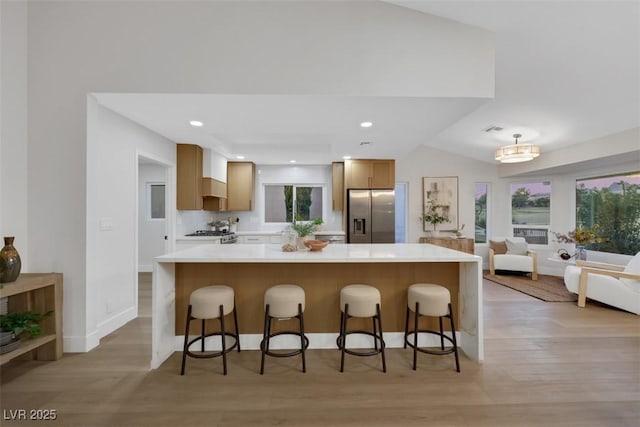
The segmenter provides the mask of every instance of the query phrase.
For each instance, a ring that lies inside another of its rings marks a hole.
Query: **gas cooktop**
[[[189,237],[194,236],[223,236],[232,235],[236,233],[231,233],[227,231],[223,231],[203,230],[197,230],[193,233],[184,235]]]

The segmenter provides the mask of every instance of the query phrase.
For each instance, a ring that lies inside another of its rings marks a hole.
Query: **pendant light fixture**
[[[505,163],[518,163],[532,160],[540,155],[540,147],[536,145],[528,143],[522,144],[518,144],[518,139],[523,136],[520,134],[514,134],[515,142],[516,143],[502,147],[495,152],[495,160]]]

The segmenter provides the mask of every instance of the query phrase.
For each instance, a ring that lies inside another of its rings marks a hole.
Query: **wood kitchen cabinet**
[[[332,210],[337,211],[342,211],[344,206],[344,200],[345,196],[344,191],[344,162],[332,162]]]
[[[203,152],[200,146],[188,144],[177,144],[177,184],[176,193],[177,199],[176,208],[179,210],[203,210],[203,191],[202,184],[203,162]]]
[[[395,160],[360,159],[354,160],[346,160],[344,165],[345,169],[345,188],[350,189],[367,189],[371,188],[380,189],[394,189],[395,185]]]
[[[227,167],[227,211],[251,211],[253,206],[255,171],[255,164],[251,162],[228,162]]]
[[[474,239],[468,238],[435,237],[420,237],[420,243],[427,243],[471,254],[474,254]]]
[[[227,184],[221,181],[206,177],[202,178],[203,196],[203,209],[210,211],[227,211]]]
[[[7,283],[0,290],[0,298],[8,297],[8,312],[23,312],[32,310],[43,314],[50,313],[42,318],[40,324],[42,331],[41,335],[32,339],[23,339],[18,348],[5,354],[0,355],[0,366],[14,359],[56,360],[62,357],[63,352],[62,341],[62,317],[63,305],[62,298],[63,276],[59,273],[38,274],[34,273],[22,273],[15,282]]]

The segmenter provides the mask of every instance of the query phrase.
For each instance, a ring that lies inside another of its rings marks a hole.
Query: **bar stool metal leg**
[[[404,334],[405,335],[404,340],[403,348],[406,349],[407,347],[407,338],[409,321],[409,317],[410,311],[408,307],[406,309],[405,325]]]
[[[265,317],[264,324],[263,341],[264,345],[262,349],[261,362],[261,367],[260,374],[263,375],[264,373],[264,366],[266,353],[266,349],[264,347],[268,347],[268,343],[270,332],[269,304],[267,304],[265,308]]]
[[[183,350],[181,369],[181,375],[184,375],[186,363],[187,350],[188,348],[189,332],[191,317],[192,306],[190,304],[188,307],[187,318],[187,320],[185,328],[185,336]]]
[[[383,332],[381,316],[380,304],[376,304],[377,317],[379,326],[380,338],[380,349],[382,357],[383,371],[385,374],[386,372],[386,368],[385,347],[385,343],[383,337]],[[377,342],[377,339],[375,335],[375,329],[374,331],[374,341]],[[377,351],[377,347],[376,345],[376,349]]]
[[[221,335],[222,352],[223,362],[223,374],[227,376],[227,360],[225,336],[224,313],[224,309],[223,305],[220,305],[220,313]],[[204,338],[203,341],[204,343]]]
[[[454,353],[456,365],[456,372],[460,372],[459,358],[458,353],[458,348],[457,344],[456,331],[454,322],[454,318],[452,310],[451,304],[449,304],[449,315],[452,333],[452,338],[454,349]]]
[[[234,324],[237,337],[237,351],[239,352],[241,351],[240,344],[240,337],[238,325],[237,312],[235,302],[235,298],[234,301],[234,307],[233,312],[234,320]]]
[[[303,373],[306,373],[306,367],[305,346],[304,323],[304,317],[302,308],[302,304],[299,303],[298,306],[299,317],[300,329],[301,354],[302,358],[302,369]]]
[[[344,372],[344,361],[345,357],[346,339],[346,325],[348,317],[348,311],[349,305],[346,303],[344,312],[341,317],[342,318],[341,327],[340,337],[341,359],[341,365],[340,372]]]

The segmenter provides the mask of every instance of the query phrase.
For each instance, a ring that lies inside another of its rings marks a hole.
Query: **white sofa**
[[[535,252],[528,249],[525,237],[499,238],[493,237],[490,241],[489,259],[490,265],[490,274],[495,275],[496,270],[516,271],[521,272],[530,273],[532,280],[538,280],[537,265],[537,256]]]
[[[625,267],[616,265],[583,261],[577,261],[576,266],[569,266],[565,269],[564,280],[566,288],[571,292],[578,294],[578,306],[585,307],[587,298],[595,300],[640,315],[640,251],[631,260]]]

